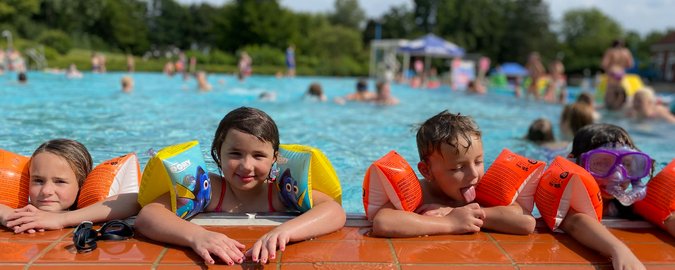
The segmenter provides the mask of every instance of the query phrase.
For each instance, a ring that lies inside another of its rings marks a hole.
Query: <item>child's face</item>
[[[240,190],[251,190],[268,178],[271,167],[275,160],[274,149],[272,143],[268,142],[263,142],[253,135],[245,133],[235,129],[230,129],[221,147],[221,165],[223,176],[230,186]]]
[[[471,145],[465,153],[462,146],[459,152],[448,144],[441,144],[440,151],[436,151],[428,158],[427,165],[427,170],[421,170],[427,180],[432,181],[433,185],[453,200],[457,202],[469,203],[475,199],[475,186],[484,174],[483,151],[481,139],[476,136],[471,136]],[[466,140],[459,138],[458,145],[467,145]]]
[[[49,152],[42,152],[32,157],[30,167],[30,176],[29,195],[31,203],[40,210],[49,211],[61,211],[70,208],[75,202],[79,189],[78,182],[75,174],[69,164],[64,158]]]

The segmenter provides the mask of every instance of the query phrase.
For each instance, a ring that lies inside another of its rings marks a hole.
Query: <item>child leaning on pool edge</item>
[[[33,233],[37,231],[54,230],[77,225],[84,221],[100,222],[115,219],[126,218],[137,213],[140,207],[137,203],[137,192],[133,193],[118,194],[107,198],[103,201],[77,210],[77,203],[79,192],[92,168],[92,159],[86,147],[79,142],[68,139],[53,139],[42,144],[35,150],[31,157],[29,171],[30,176],[29,193],[30,204],[24,207],[16,209],[0,204],[0,220],[3,226],[11,229],[16,233],[28,232]]]
[[[211,150],[212,157],[218,165],[222,175],[210,174],[213,193],[210,202],[204,211],[234,213],[286,211],[290,209],[283,204],[274,184],[270,180],[270,173],[278,156],[279,144],[278,130],[274,121],[264,112],[254,108],[242,107],[230,112],[222,119],[216,131]],[[345,213],[341,206],[330,197],[317,190],[313,190],[313,208],[299,216],[280,225],[261,237],[244,253],[244,245],[220,233],[209,231],[200,226],[180,218],[172,211],[168,193],[142,208],[136,220],[136,229],[153,240],[190,247],[210,265],[215,262],[211,254],[215,255],[228,264],[242,263],[246,257],[251,257],[254,262],[266,263],[276,258],[276,249],[284,250],[287,243],[304,240],[335,231],[344,226],[346,219]]]
[[[637,148],[628,133],[621,127],[609,124],[593,124],[581,128],[575,135],[571,152],[568,157],[589,171],[597,182],[603,198],[603,217],[613,217],[628,218],[634,216],[632,204],[644,198],[645,185],[640,178],[651,177],[653,169],[651,158]],[[560,228],[582,244],[601,253],[605,256],[611,257],[614,269],[646,269],[630,249],[610,232],[594,217],[570,209],[570,213],[562,221]],[[675,213],[671,213],[670,217],[665,220],[664,226],[671,235],[675,236]]]
[[[484,208],[473,202],[476,196],[475,187],[484,174],[484,161],[481,132],[473,120],[469,117],[444,111],[423,122],[417,133],[417,146],[421,161],[418,164],[418,169],[425,179],[420,181],[423,194],[423,203],[414,213],[396,209],[390,202],[376,213],[373,223],[373,235],[387,237],[408,237],[438,234],[457,234],[477,232],[482,228],[514,234],[528,234],[534,231],[535,219],[517,203],[507,206],[488,207]]]

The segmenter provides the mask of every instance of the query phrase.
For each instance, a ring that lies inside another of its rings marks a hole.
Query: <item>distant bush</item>
[[[70,39],[67,34],[59,30],[49,30],[42,32],[36,41],[40,43],[53,48],[57,50],[61,54],[65,54],[72,49],[72,44]]]
[[[246,51],[253,60],[253,65],[264,65],[281,66],[285,65],[285,55],[283,51],[266,45],[259,46],[257,45],[251,45],[243,48],[238,52]]]

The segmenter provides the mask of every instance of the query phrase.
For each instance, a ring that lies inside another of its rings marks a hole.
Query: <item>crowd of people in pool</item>
[[[67,139],[55,139],[43,143],[33,152],[29,166],[29,201],[26,207],[13,208],[0,204],[0,224],[17,233],[59,229],[76,225],[88,220],[97,222],[137,215],[135,228],[145,236],[156,241],[189,247],[208,264],[216,263],[216,259],[231,265],[249,260],[263,264],[275,259],[279,250],[283,251],[288,243],[306,240],[336,231],[345,225],[346,215],[340,204],[322,192],[314,190],[313,208],[276,227],[262,236],[249,248],[237,240],[181,219],[171,209],[172,204],[167,193],[142,208],[136,203],[137,193],[115,195],[95,204],[78,209],[76,202],[81,186],[92,169],[92,159],[86,147],[79,142]],[[474,233],[485,229],[506,233],[524,235],[534,233],[536,221],[530,212],[518,202],[502,206],[484,207],[475,202],[477,185],[485,174],[482,132],[472,117],[443,111],[423,122],[417,129],[418,169],[424,179],[420,180],[422,204],[413,211],[404,211],[387,202],[374,214],[372,235],[379,237],[412,237],[421,235]],[[272,117],[259,109],[243,107],[228,112],[220,121],[211,146],[211,154],[219,169],[219,173],[209,173],[212,200],[199,211],[236,213],[288,211],[293,208],[284,202],[271,183],[279,151],[279,131]],[[581,93],[573,103],[565,105],[560,118],[561,130],[565,140],[572,140],[571,147],[564,156],[587,171],[597,182],[603,206],[602,216],[634,217],[631,205],[650,196],[642,179],[654,176],[653,160],[645,153],[640,151],[628,133],[621,127],[609,124],[598,124],[600,117],[590,93]],[[576,240],[610,259],[615,269],[645,269],[643,265],[629,248],[604,227],[598,218],[572,208],[557,226]],[[604,108],[611,110],[626,109],[639,117],[671,119],[661,115],[666,110],[655,103],[653,94],[645,90],[638,91],[630,102],[620,84],[621,75],[630,61],[620,46],[614,46],[606,54],[603,66],[612,79],[608,81]],[[384,105],[396,105],[400,101],[392,96],[389,82],[385,80],[376,83],[376,93],[369,92],[367,80],[358,80],[355,93],[333,99],[335,103],[368,102]],[[196,70],[196,62],[182,55],[177,62],[167,63],[163,72],[168,76],[175,74],[194,74],[202,91],[211,90],[204,73]],[[551,120],[537,119],[529,128],[525,138],[548,147],[558,147],[553,137]],[[243,80],[252,73],[252,58],[242,51],[238,67],[238,78]],[[675,209],[670,209],[666,216],[654,223],[675,237]],[[329,101],[319,83],[312,83],[305,94],[306,98],[323,102]],[[535,84],[544,71],[537,54],[532,54],[528,64]],[[105,59],[95,54],[91,61],[97,72],[105,72]],[[133,81],[128,75],[121,80],[124,93],[133,91]],[[564,71],[560,61],[551,64],[551,72],[560,74]],[[72,65],[65,73],[73,78],[82,77]],[[295,60],[287,61],[289,76],[294,76]],[[622,105],[614,105],[615,95],[624,95]],[[538,99],[537,92],[528,88],[526,95]],[[134,71],[133,57],[128,62],[129,73]],[[556,97],[555,93],[545,93],[543,99]],[[293,47],[289,47],[287,57],[294,57]]]

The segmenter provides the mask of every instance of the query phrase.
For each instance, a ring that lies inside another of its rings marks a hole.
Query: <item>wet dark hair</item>
[[[241,107],[227,113],[221,121],[215,133],[211,149],[211,155],[219,169],[221,165],[220,155],[222,146],[230,129],[234,129],[254,136],[263,142],[270,142],[273,146],[275,154],[279,151],[279,134],[277,126],[271,117],[267,114],[259,109],[247,107]]]
[[[610,45],[614,48],[620,48],[624,46],[624,44],[623,40],[619,39],[616,39],[612,41],[612,45]]]
[[[315,82],[309,85],[308,94],[312,96],[316,96],[318,97],[322,96],[323,92],[322,87],[319,83]]]
[[[449,113],[446,109],[438,114],[425,121],[419,128],[416,136],[418,152],[421,160],[425,160],[435,151],[440,151],[442,143],[446,143],[455,149],[458,154],[460,151],[460,147],[464,147],[465,153],[471,146],[471,135],[481,138],[481,132],[478,126],[471,117],[458,114]],[[458,141],[460,137],[467,141],[467,145],[459,145]]]
[[[571,155],[575,158],[579,158],[584,153],[607,144],[615,143],[613,144],[623,145],[639,150],[634,144],[626,130],[618,126],[610,124],[592,124],[579,129],[576,133],[573,140]]]
[[[88,174],[91,172],[93,165],[92,157],[86,147],[81,143],[74,140],[66,139],[54,139],[43,143],[33,152],[32,157],[43,152],[48,152],[63,158],[67,161],[74,173],[79,187],[81,188],[85,181]]]
[[[384,87],[388,82],[384,80],[379,80],[376,84],[376,90],[378,94],[381,94],[384,88]]]
[[[367,90],[367,86],[368,84],[366,80],[365,79],[361,79],[357,82],[356,86],[356,90],[359,92],[366,92]]]
[[[18,81],[22,83],[28,82],[27,81],[27,77],[26,73],[22,72],[18,74]]]
[[[605,96],[605,107],[609,110],[620,110],[625,104],[627,100],[627,97],[625,89],[621,86],[613,86],[612,88],[608,87],[605,91],[606,91]],[[619,102],[607,102],[610,98],[617,101]]]
[[[532,122],[532,123],[529,127],[526,137],[527,140],[537,143],[544,143],[556,141],[555,140],[553,132],[552,123],[547,119],[543,118],[539,118]]]

